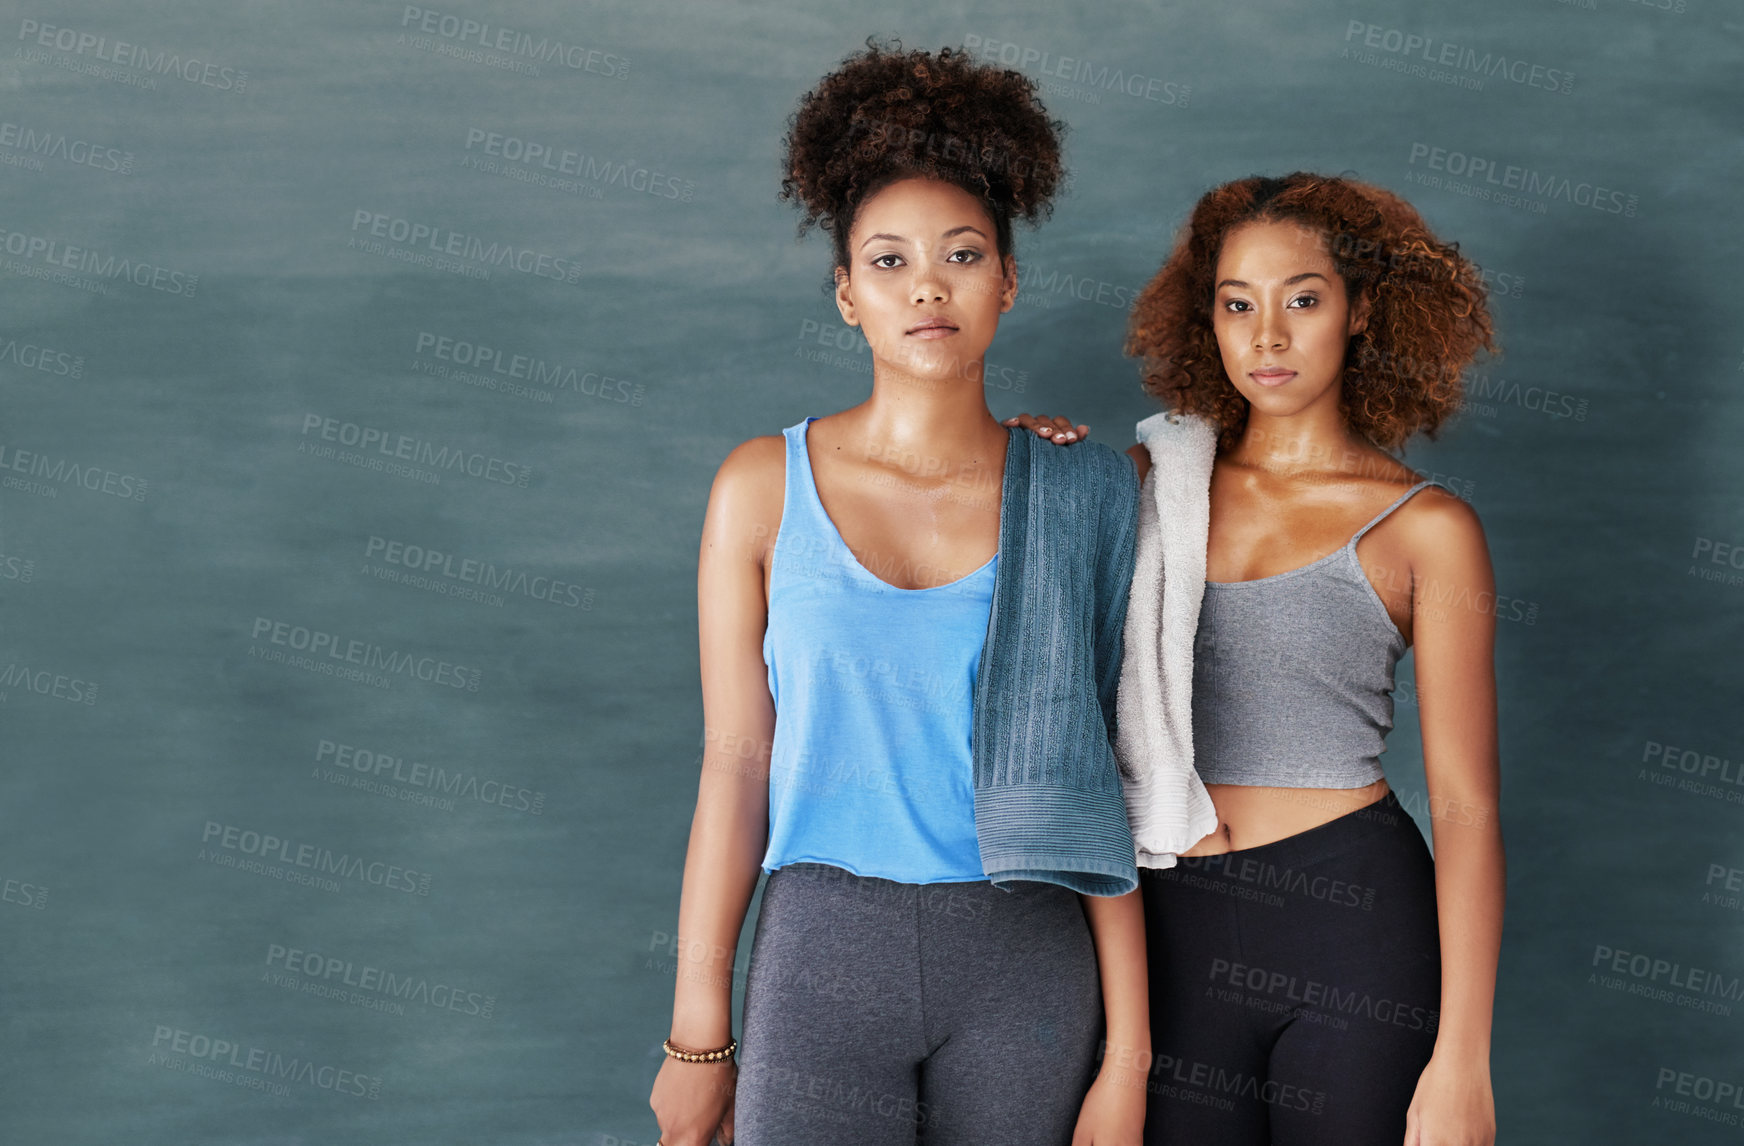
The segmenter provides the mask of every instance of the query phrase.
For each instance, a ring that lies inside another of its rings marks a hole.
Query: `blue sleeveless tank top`
[[[972,693],[989,621],[998,554],[969,575],[945,584],[910,590],[890,585],[863,566],[846,545],[819,500],[805,442],[810,418],[783,431],[786,441],[786,484],[782,516],[773,551],[763,655],[776,708],[769,781],[769,842],[761,867],[767,872],[800,860],[830,864],[858,874],[911,883],[960,882],[985,879],[976,832],[971,749]]]
[[[1355,533],[1343,547],[1301,567],[1268,577],[1238,582],[1206,582],[1195,643],[1192,712],[1195,766],[1203,783],[1334,789],[1364,787],[1384,777],[1380,758],[1393,725],[1394,668],[1407,647],[1356,556],[1357,541],[1414,495],[1436,482],[1418,481]]]

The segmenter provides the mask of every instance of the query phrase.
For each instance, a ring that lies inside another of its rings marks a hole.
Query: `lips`
[[[1267,387],[1274,387],[1283,385],[1297,376],[1297,372],[1280,367],[1268,366],[1249,372],[1249,376],[1259,385]]]
[[[940,318],[926,319],[904,332],[908,335],[924,338],[941,338],[956,333],[958,328],[947,320]]]

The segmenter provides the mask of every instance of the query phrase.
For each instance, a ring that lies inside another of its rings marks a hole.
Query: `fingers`
[[[1031,430],[1044,437],[1052,436],[1061,426],[1061,419],[1043,415],[1038,417],[1025,412],[1003,420],[1006,425],[1015,424],[1021,428]]]
[[[1005,425],[1014,425],[1035,432],[1040,436],[1061,444],[1076,441],[1089,436],[1089,427],[1083,423],[1075,425],[1063,416],[1033,416],[1026,412],[1002,420]]]
[[[1036,421],[1034,428],[1038,434],[1049,439],[1058,444],[1066,444],[1088,436],[1088,425],[1075,425],[1063,416],[1044,417]]]
[[[1080,438],[1088,436],[1088,426],[1080,424],[1076,426],[1063,416],[1057,416],[1052,419],[1055,428],[1054,441],[1074,441]]]

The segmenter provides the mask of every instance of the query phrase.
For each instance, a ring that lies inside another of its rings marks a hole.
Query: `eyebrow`
[[[979,229],[971,225],[963,225],[944,232],[941,238],[948,239],[965,232],[971,232],[987,240],[986,234]],[[861,249],[875,240],[880,239],[899,242],[907,241],[901,236],[889,233],[878,233],[867,237],[861,245]]]
[[[1320,278],[1324,281],[1330,281],[1317,272],[1303,272],[1288,278],[1284,281],[1284,285],[1292,285],[1309,278]],[[1226,285],[1240,288],[1247,288],[1251,285],[1241,280],[1225,279],[1216,284],[1217,290]]]

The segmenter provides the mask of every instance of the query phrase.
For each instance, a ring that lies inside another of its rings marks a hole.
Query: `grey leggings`
[[[856,875],[831,865],[803,861],[777,869],[767,878],[748,970],[735,1113],[735,1146],[888,1146],[933,1143],[955,1146],[1068,1146],[1084,1095],[1095,1073],[1103,1025],[1099,978],[1091,936],[1077,894],[1057,885],[1024,881],[1006,892],[986,881],[912,884]]]

